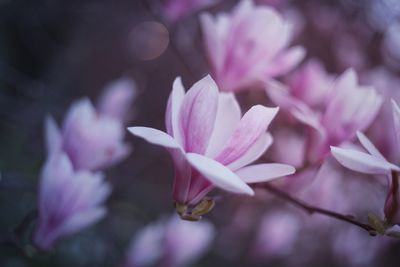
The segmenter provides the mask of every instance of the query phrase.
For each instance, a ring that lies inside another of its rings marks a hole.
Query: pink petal
[[[400,143],[400,108],[397,104],[392,98],[391,100],[392,106],[393,118],[395,134],[397,139],[397,144],[399,147]]]
[[[261,105],[256,105],[251,108],[243,117],[239,123],[235,131],[229,139],[226,146],[222,151],[215,159],[225,165],[229,164],[243,156],[253,145],[259,138],[267,129],[272,120],[276,115],[279,109],[280,108],[271,108],[265,107]]]
[[[175,139],[166,133],[159,130],[147,127],[129,127],[128,130],[130,132],[134,135],[140,137],[150,143],[168,148],[179,149],[181,149],[180,145],[179,145]]]
[[[178,77],[174,80],[172,92],[169,97],[167,106],[165,119],[166,129],[168,134],[174,137],[174,138],[181,146],[183,145],[182,140],[181,132],[179,129],[179,114],[185,94],[185,91],[180,77]]]
[[[386,174],[390,173],[392,169],[400,172],[400,168],[388,162],[376,157],[359,151],[343,149],[338,147],[331,147],[332,154],[336,159],[339,163],[345,167],[358,172],[369,174]]]
[[[214,160],[198,154],[192,153],[187,153],[187,159],[192,166],[197,170],[206,178],[211,182],[222,189],[235,193],[251,195],[254,195],[254,191],[245,183],[234,173],[229,169],[220,163]]]
[[[304,48],[299,46],[295,46],[277,56],[274,60],[269,67],[267,71],[267,76],[272,77],[284,74],[290,71],[298,65],[305,56],[306,52]]]
[[[281,177],[295,173],[295,168],[289,165],[273,163],[267,164],[261,164],[253,165],[246,167],[242,168],[235,172],[244,182],[249,183],[254,183],[265,182],[270,181],[276,178]]]
[[[62,144],[62,136],[60,131],[55,121],[52,116],[48,116],[46,119],[45,124],[45,133],[46,143],[47,153],[50,154],[54,152],[60,151]]]
[[[387,160],[385,158],[379,151],[372,143],[363,133],[359,132],[357,132],[357,135],[358,139],[365,149],[372,155],[385,161]]]
[[[95,223],[101,219],[105,216],[107,212],[105,208],[103,207],[97,207],[88,211],[86,210],[74,215],[64,223],[60,229],[60,231],[64,235],[68,235],[73,234]]]
[[[204,154],[207,148],[214,126],[218,104],[218,88],[213,79],[208,75],[193,85],[184,98],[179,116],[180,128],[182,132],[185,152],[194,152]]]
[[[271,134],[267,133],[264,134],[260,136],[260,137],[246,153],[242,156],[233,162],[228,165],[229,168],[234,171],[238,169],[251,163],[256,160],[265,153],[265,152],[271,145],[273,141]]]
[[[216,117],[214,129],[205,155],[211,157],[211,158],[217,155],[222,149],[226,143],[229,138],[232,134],[237,126],[241,118],[241,112],[240,107],[234,95],[230,93],[219,93],[219,99],[218,108]]]

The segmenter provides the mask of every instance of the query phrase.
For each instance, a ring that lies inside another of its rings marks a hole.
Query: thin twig
[[[285,192],[281,190],[270,184],[266,183],[262,187],[267,190],[271,193],[289,202],[295,206],[302,209],[311,215],[316,213],[320,214],[355,225],[367,231],[371,235],[376,235],[374,228],[367,224],[360,222],[356,220],[350,215],[345,215],[329,210],[314,206],[310,205],[302,200],[297,199]]]

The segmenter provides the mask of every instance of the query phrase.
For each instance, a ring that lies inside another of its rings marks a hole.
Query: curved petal
[[[45,124],[45,134],[47,153],[50,154],[60,151],[62,144],[62,136],[60,131],[53,117],[49,115],[46,119]]]
[[[218,88],[213,79],[208,75],[193,85],[191,89],[187,93],[183,101],[179,116],[180,130],[182,131],[183,141],[185,151],[204,154],[208,145],[214,126],[218,104]]]
[[[397,141],[397,144],[399,147],[400,143],[400,109],[396,102],[392,99],[391,99],[393,115],[394,128]]]
[[[246,167],[242,168],[235,172],[244,182],[248,183],[252,183],[267,182],[279,177],[281,177],[295,173],[296,169],[292,166],[284,164],[272,163],[267,164],[261,164],[253,165]]]
[[[359,132],[357,132],[357,135],[358,139],[362,145],[370,154],[383,160],[386,161],[385,157],[379,152],[379,151],[372,143],[363,133]]]
[[[338,147],[331,147],[332,154],[336,159],[339,163],[345,167],[358,172],[369,174],[386,174],[390,173],[392,169],[393,170],[400,171],[400,168],[388,162],[374,156],[359,151],[343,149]]]
[[[300,46],[295,46],[277,56],[267,69],[267,76],[271,77],[280,75],[284,74],[288,72],[298,65],[305,56],[306,52],[304,48]]]
[[[280,108],[273,108],[265,107],[261,105],[256,105],[246,112],[232,135],[229,139],[226,146],[222,151],[215,159],[225,165],[229,164],[236,160],[245,154],[259,138],[267,129],[272,120],[276,115],[279,109]]]
[[[130,132],[134,135],[139,137],[145,140],[150,143],[168,148],[179,149],[181,149],[180,145],[177,143],[175,139],[166,133],[156,129],[147,127],[129,127],[128,130]]]
[[[182,146],[183,146],[181,133],[179,129],[179,124],[178,120],[179,118],[179,114],[185,94],[185,91],[180,77],[177,77],[174,81],[173,88],[169,97],[166,111],[165,120],[166,127],[167,133],[171,136],[173,136],[176,141]]]
[[[239,169],[251,163],[256,160],[262,155],[264,154],[266,150],[270,147],[273,142],[273,139],[270,133],[266,133],[262,135],[244,155],[228,165],[229,168],[234,171]]]
[[[238,193],[250,195],[254,195],[254,191],[245,183],[234,173],[229,169],[220,163],[214,160],[198,154],[193,153],[189,153],[186,155],[189,163],[207,179],[211,182],[216,186],[220,188],[234,193]]]
[[[212,158],[218,154],[222,149],[226,143],[229,138],[232,134],[237,126],[241,118],[241,112],[240,107],[233,93],[219,93],[219,99],[218,108],[216,117],[214,129],[205,155]]]

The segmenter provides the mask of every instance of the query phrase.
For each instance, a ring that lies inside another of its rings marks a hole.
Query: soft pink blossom
[[[330,145],[338,145],[353,138],[357,131],[363,131],[371,124],[377,115],[383,101],[383,98],[377,93],[373,87],[358,85],[357,76],[353,70],[349,69],[339,76],[333,84],[331,89],[325,89],[323,94],[319,97],[319,106],[307,99],[306,101],[293,95],[291,89],[277,83],[270,83],[266,91],[273,101],[287,111],[300,122],[310,127],[308,147],[306,149],[309,161],[314,162],[322,159],[328,154]]]
[[[180,220],[177,216],[173,216],[167,220],[164,219],[148,225],[138,232],[133,239],[129,248],[125,262],[125,267],[137,267],[154,266],[175,267],[186,266],[199,258],[210,249],[213,240],[215,235],[215,231],[213,225],[205,221],[193,223]]]
[[[40,180],[39,201],[39,217],[33,239],[36,246],[44,250],[50,249],[59,238],[76,233],[82,229],[95,223],[105,216],[107,210],[102,205],[110,193],[111,189],[109,184],[105,183],[101,174],[87,171],[74,171],[73,167],[67,156],[63,153],[53,153],[49,157],[42,171]]]
[[[204,38],[204,42],[207,54],[211,67],[213,76],[222,91],[234,91],[247,88],[255,85],[270,78],[286,73],[298,64],[303,58],[305,53],[303,48],[299,47],[288,48],[291,40],[292,32],[292,26],[276,11],[272,8],[265,6],[255,6],[251,0],[242,0],[234,9],[230,14],[219,14],[214,18],[209,14],[203,14],[201,20]]]
[[[272,142],[272,137],[266,131],[270,123],[277,113],[278,108],[270,108],[259,105],[254,106],[242,116],[238,103],[232,94],[219,93],[217,86],[209,75],[197,82],[186,94],[180,78],[176,79],[169,99],[166,114],[166,123],[167,133],[149,127],[132,127],[128,128],[131,133],[146,140],[151,143],[166,147],[172,156],[176,169],[173,193],[173,197],[176,203],[183,205],[197,205],[215,186],[234,193],[253,195],[253,190],[246,184],[269,181],[277,177],[288,175],[294,173],[294,168],[288,165],[274,163],[249,165],[263,154]]]
[[[129,146],[123,142],[124,134],[124,127],[122,121],[115,119],[108,115],[104,115],[96,111],[89,99],[83,99],[75,102],[69,110],[63,124],[62,130],[60,131],[53,120],[48,121],[51,126],[51,140],[48,140],[48,147],[50,150],[63,151],[67,154],[75,169],[80,170],[99,170],[115,164],[127,156],[130,151]]]
[[[365,135],[358,133],[358,139],[368,153],[360,151],[335,147],[331,147],[331,151],[334,157],[345,167],[358,172],[369,174],[378,174],[388,176],[388,192],[384,208],[386,219],[390,222],[396,224],[400,224],[400,212],[399,205],[400,201],[399,182],[399,177],[400,167],[386,160],[386,159]],[[393,110],[395,131],[398,136],[400,132],[400,109],[393,100]]]

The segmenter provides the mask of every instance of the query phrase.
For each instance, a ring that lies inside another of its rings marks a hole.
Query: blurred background
[[[119,78],[131,78],[136,85],[137,97],[132,107],[129,125],[138,125],[164,129],[164,113],[172,82],[176,76],[181,76],[186,88],[209,72],[203,47],[197,9],[176,15],[169,14],[164,2],[147,0],[86,1],[36,0],[0,0],[0,212],[0,239],[5,239],[36,206],[38,177],[46,156],[43,138],[43,124],[46,114],[52,114],[60,124],[73,100],[86,96],[95,101],[106,86]],[[253,199],[217,192],[224,197],[207,217],[217,229],[217,234],[207,253],[190,266],[398,266],[400,259],[400,241],[370,236],[350,225],[315,216],[309,217],[302,212],[277,200],[262,191]],[[132,237],[143,227],[173,212],[171,193],[174,172],[171,160],[165,150],[128,135],[125,139],[135,147],[129,158],[106,172],[106,177],[113,185],[113,192],[107,203],[108,216],[99,223],[59,242],[50,253],[41,253],[29,248],[27,236],[25,251],[3,242],[0,248],[0,267],[41,266],[120,266]],[[340,73],[353,66],[361,76],[368,76],[369,71],[381,68],[393,79],[398,78],[400,67],[400,2],[393,0],[287,1],[259,0],[258,4],[272,5],[294,23],[296,34],[293,43],[303,45],[307,50],[307,58],[320,58],[329,72]],[[258,237],[264,235],[272,239],[280,231],[288,238],[280,248],[269,248],[261,257],[253,247]],[[221,0],[217,4],[202,9],[214,13],[230,10],[237,1]],[[287,217],[274,223],[268,221],[268,214],[283,213],[293,222],[285,226]],[[255,230],[270,223],[284,228],[261,233]],[[244,99],[255,98],[261,102],[266,100],[258,93],[238,95]],[[366,188],[364,192],[357,192],[362,200],[374,196]],[[377,187],[372,181],[363,181],[368,189]],[[339,198],[346,193],[342,192],[334,196]],[[347,245],[357,239],[357,244]]]

